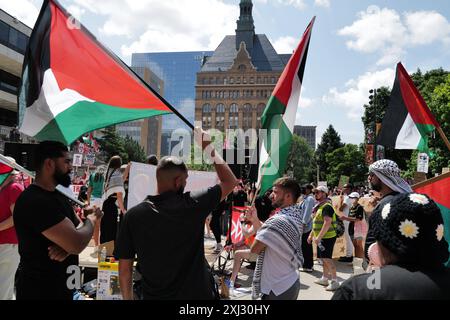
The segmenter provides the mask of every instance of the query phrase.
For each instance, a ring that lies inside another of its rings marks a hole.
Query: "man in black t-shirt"
[[[242,185],[240,184],[234,188],[232,195],[233,206],[236,206],[241,207],[245,206],[248,199],[247,198],[247,194],[243,189]]]
[[[129,210],[123,220],[117,241],[115,255],[119,260],[119,276],[122,295],[125,300],[133,300],[132,281],[132,272],[133,264],[136,254],[142,276],[143,299],[165,299],[174,300],[187,299],[206,300],[215,298],[214,281],[212,276],[208,269],[204,253],[204,224],[207,216],[233,189],[238,181],[228,166],[220,156],[216,155],[209,138],[201,128],[195,128],[195,135],[203,150],[208,149],[206,153],[211,154],[220,183],[206,190],[184,193],[184,189],[188,176],[187,167],[179,158],[170,156],[162,159],[158,165],[156,174],[157,182],[157,195],[148,197],[140,204]]]
[[[73,300],[71,288],[68,287],[67,280],[73,273],[68,266],[78,266],[78,255],[88,244],[92,237],[94,224],[103,215],[99,209],[85,210],[84,215],[88,214],[85,223],[77,229],[79,222],[68,199],[55,189],[58,183],[67,188],[70,184],[71,160],[66,146],[58,142],[44,141],[36,149],[35,161],[36,175],[35,183],[31,185],[21,194],[16,203],[13,216],[19,245],[20,262],[17,274],[17,280],[16,295],[18,300],[42,299],[57,300]]]

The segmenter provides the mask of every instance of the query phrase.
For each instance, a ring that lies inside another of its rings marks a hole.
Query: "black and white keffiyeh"
[[[383,159],[384,160],[379,160],[375,162],[369,166],[369,172],[374,174],[386,185],[392,190],[401,193],[407,193],[412,192],[412,190],[408,183],[400,176],[400,170],[398,166],[395,162],[391,160]]]
[[[303,231],[302,214],[302,207],[298,205],[294,205],[283,209],[277,214],[267,220],[258,231],[257,235],[257,239],[272,249],[292,263],[293,267],[298,270],[303,264],[303,257],[301,247],[301,239]],[[253,284],[252,299],[258,299],[261,295],[261,279],[265,250],[263,250],[258,257],[253,278]]]

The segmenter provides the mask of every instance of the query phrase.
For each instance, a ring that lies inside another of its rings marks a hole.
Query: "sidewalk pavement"
[[[333,295],[333,292],[326,291],[324,287],[313,282],[321,277],[322,267],[316,259],[314,266],[314,270],[312,273],[300,272],[300,291],[297,300],[330,300]],[[242,286],[238,289],[234,289],[232,294],[230,294],[230,300],[251,300],[251,293],[252,279],[254,270],[246,268],[249,263],[244,262],[238,275],[237,283],[238,283]],[[351,263],[343,263],[339,262],[335,259],[338,281],[341,283],[352,276],[353,272],[353,268]],[[205,237],[205,256],[210,264],[214,261],[217,255],[213,253],[211,247],[215,246],[215,240]],[[225,270],[228,270],[231,275],[233,260],[227,262]]]

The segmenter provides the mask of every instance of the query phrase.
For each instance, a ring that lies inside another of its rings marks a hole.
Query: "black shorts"
[[[332,259],[333,251],[336,240],[336,237],[332,237],[334,238],[324,239],[321,240],[322,244],[325,249],[322,252],[318,247],[317,250],[317,257],[319,258]]]

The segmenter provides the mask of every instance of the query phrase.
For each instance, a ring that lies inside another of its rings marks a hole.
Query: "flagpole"
[[[450,152],[450,143],[448,139],[440,126],[436,128],[444,142]]]
[[[7,158],[4,155],[0,154],[0,162],[1,162],[10,167],[28,175],[29,176],[33,179],[35,179],[35,174],[16,163],[11,161]],[[85,207],[85,204],[77,199],[73,198],[57,189],[55,190],[57,190],[62,194],[72,201],[74,202],[81,207]]]

